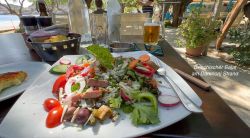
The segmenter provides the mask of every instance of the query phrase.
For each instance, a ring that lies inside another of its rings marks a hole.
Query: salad
[[[158,114],[158,102],[159,100],[162,106],[173,106],[180,102],[178,98],[159,96],[157,85],[159,84],[153,77],[159,67],[152,62],[149,55],[145,54],[136,59],[132,57],[131,58],[117,57],[115,59],[107,49],[96,45],[92,45],[87,48],[90,54],[86,54],[80,57],[72,65],[70,60],[66,59],[61,59],[60,64],[53,67],[50,71],[53,73],[61,74],[56,80],[53,86],[52,92],[55,98],[49,98],[44,101],[43,106],[48,113],[46,120],[46,127],[51,128],[55,127],[61,124],[65,124],[82,127],[89,125],[94,125],[99,122],[100,123],[107,120],[111,120],[114,122],[118,120],[121,113],[129,114],[132,123],[136,126],[141,125],[158,124],[160,121]]]

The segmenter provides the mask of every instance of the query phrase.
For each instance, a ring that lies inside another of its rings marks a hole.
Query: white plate
[[[44,110],[42,104],[45,99],[49,97],[54,97],[51,93],[52,85],[56,78],[55,76],[45,72],[41,76],[19,99],[15,104],[3,121],[0,127],[0,137],[13,138],[45,138],[61,138],[72,137],[76,138],[91,137],[110,138],[127,137],[134,137],[142,135],[161,129],[181,120],[186,117],[191,113],[184,108],[182,104],[180,104],[172,108],[159,107],[159,117],[161,122],[156,125],[139,126],[137,127],[132,124],[130,119],[128,115],[122,114],[120,119],[117,123],[110,122],[106,122],[100,125],[100,124],[93,127],[87,127],[83,130],[79,130],[79,128],[73,127],[65,127],[63,124],[55,128],[49,129],[45,127],[45,122],[47,114]],[[128,57],[138,57],[141,55],[147,53],[144,51],[142,52],[134,52],[114,54],[114,56],[122,55]],[[189,91],[192,90],[181,77],[180,77],[174,72],[171,77],[173,77],[184,87]],[[175,95],[175,94],[171,89],[164,87],[158,88],[163,92],[168,94]],[[196,94],[191,94],[191,98],[195,100],[197,104],[201,105],[201,101]],[[69,59],[74,62],[78,56],[65,56]],[[151,55],[152,60],[158,60],[157,58]],[[171,69],[168,66],[167,70]]]
[[[11,87],[6,89],[1,92],[0,93],[0,102],[7,99],[17,95],[21,93],[32,84],[35,80],[41,73],[45,71],[51,66],[46,63],[40,62],[22,62],[20,63],[16,63],[0,65],[0,74],[8,72],[23,71],[25,71],[28,75],[28,76],[25,81],[21,84],[20,85]]]

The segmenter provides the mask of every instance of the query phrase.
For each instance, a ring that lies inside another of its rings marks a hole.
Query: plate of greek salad
[[[39,79],[33,83],[19,99],[2,122],[0,128],[0,137],[22,137],[20,138],[33,137],[39,138],[48,137],[80,137],[134,137],[144,135],[166,127],[181,120],[191,114],[188,110],[186,110],[176,95],[167,82],[156,74],[157,70],[160,66],[165,68],[169,73],[171,78],[175,79],[181,87],[185,87],[187,91],[190,91],[190,97],[195,100],[198,105],[202,104],[201,100],[195,93],[191,93],[191,89],[187,83],[177,74],[172,69],[157,58],[145,51],[117,53],[111,53],[105,48],[95,45],[87,47],[88,53],[81,55],[68,55],[63,57],[53,65],[51,69],[43,73]]]

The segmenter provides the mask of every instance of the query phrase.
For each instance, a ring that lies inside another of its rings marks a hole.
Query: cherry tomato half
[[[52,92],[58,99],[59,94],[59,90],[61,87],[64,88],[66,83],[66,75],[65,74],[60,76],[59,76],[55,82],[53,86]]]
[[[44,109],[48,112],[54,108],[60,106],[60,105],[59,101],[53,98],[49,98],[45,100],[43,104]]]
[[[48,128],[52,128],[57,126],[61,124],[61,118],[63,111],[63,110],[62,106],[59,106],[54,108],[50,111],[49,112],[46,119],[46,127]]]

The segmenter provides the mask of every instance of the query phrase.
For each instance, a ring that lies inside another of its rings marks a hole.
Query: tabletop
[[[220,137],[218,138],[227,137],[250,137],[250,130],[244,123],[231,109],[216,93],[213,89],[208,92],[201,89],[192,83],[188,82],[188,83],[200,97],[203,103],[202,108],[204,112],[201,114],[192,114],[180,121],[170,126],[160,130],[144,136],[143,137],[182,137]],[[28,50],[25,46],[22,36],[19,34],[12,34],[8,35],[0,35],[0,65],[12,62],[25,61],[41,61],[38,55],[33,51]],[[164,39],[158,43],[162,48],[164,52],[164,56],[158,58],[165,62],[170,66],[178,69],[190,74],[195,71],[192,68]],[[0,122],[1,122],[20,95],[10,99],[0,102]]]

